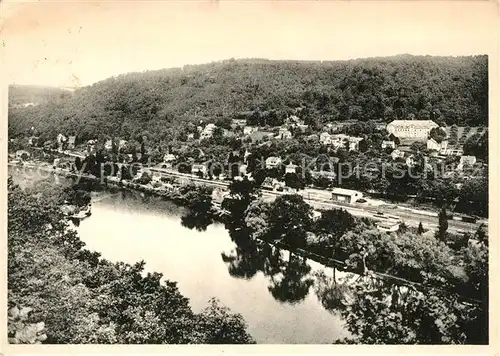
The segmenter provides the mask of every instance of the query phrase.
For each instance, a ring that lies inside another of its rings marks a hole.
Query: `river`
[[[194,311],[199,312],[204,308],[211,297],[216,297],[234,312],[241,313],[248,325],[248,330],[258,343],[295,343],[304,344],[331,343],[336,339],[348,336],[340,316],[331,313],[324,309],[314,291],[312,272],[324,269],[321,265],[309,260],[290,263],[287,251],[280,252],[287,274],[298,278],[285,281],[284,272],[271,278],[260,270],[242,274],[247,278],[233,277],[222,254],[234,255],[237,246],[232,240],[227,230],[220,224],[211,224],[204,232],[182,226],[181,220],[186,211],[172,203],[131,191],[122,190],[117,192],[102,191],[94,194],[92,204],[92,215],[80,223],[78,228],[79,236],[86,244],[86,248],[100,252],[104,258],[114,262],[122,261],[132,263],[144,260],[146,272],[161,272],[165,278],[176,282],[181,293],[188,298]],[[329,267],[324,272],[331,275],[332,271]],[[249,262],[243,257],[243,262]]]

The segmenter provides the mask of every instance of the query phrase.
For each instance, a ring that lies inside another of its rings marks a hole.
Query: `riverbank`
[[[307,193],[299,192],[307,203],[317,210],[332,209],[344,209],[354,216],[362,218],[367,218],[377,221],[385,221],[389,218],[396,221],[403,222],[409,226],[417,227],[421,222],[425,229],[436,230],[438,226],[438,218],[434,212],[394,205],[380,206],[368,206],[361,204],[351,205],[338,202],[334,203],[329,200],[309,196]],[[129,188],[160,195],[168,195],[168,189],[159,188],[155,188],[149,184],[143,185],[124,180],[120,180],[115,177],[105,177],[102,179],[92,175],[86,174],[79,174],[62,169],[55,169],[50,166],[42,166],[38,164],[30,165],[29,162],[26,166],[53,172],[60,175],[79,179],[83,178],[106,184],[113,184],[119,186],[125,186]],[[151,168],[151,170],[162,176],[169,177],[180,182],[179,185],[188,184],[203,185],[211,187],[221,193],[227,191],[229,182],[204,179],[191,175],[158,168]],[[471,223],[453,218],[455,219],[449,220],[449,231],[458,234],[462,234],[465,232],[474,233],[482,223],[487,228],[488,224],[487,220],[480,220],[475,223]],[[261,190],[261,194],[266,201],[272,201],[278,197],[289,194],[285,192]],[[9,165],[16,166],[16,164],[9,163]],[[217,203],[223,202],[221,198]]]

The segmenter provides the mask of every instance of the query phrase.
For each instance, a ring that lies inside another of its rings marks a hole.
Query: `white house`
[[[434,121],[430,120],[395,120],[387,125],[386,130],[391,134],[399,138],[405,138],[419,140],[426,140],[432,128],[440,127]]]
[[[457,167],[458,170],[463,170],[463,168],[469,166],[469,167],[474,165],[477,161],[475,156],[461,156],[460,159],[460,161]]]
[[[331,136],[331,144],[336,148],[345,148],[347,143],[350,151],[357,150],[359,149],[359,144],[363,139],[364,138],[357,137],[353,137],[343,134],[337,134]]]
[[[430,150],[438,151],[441,154],[445,154],[446,150],[447,152],[448,144],[448,140],[444,140],[439,143],[435,139],[431,138],[427,140],[427,149]]]
[[[405,154],[404,152],[397,149],[396,149],[392,151],[391,154],[392,159],[394,160],[398,158],[403,158]]]
[[[257,132],[258,131],[258,127],[252,126],[245,126],[243,130],[244,135],[249,135],[253,133],[253,132]]]
[[[73,149],[75,148],[76,136],[74,135],[70,135],[72,136],[68,136],[68,149]]]
[[[332,200],[335,201],[348,203],[350,204],[355,202],[363,197],[363,195],[361,192],[353,190],[341,188],[333,188],[331,194],[332,192]]]
[[[328,132],[324,132],[320,134],[320,143],[324,145],[330,145],[331,143],[331,136]]]
[[[174,154],[168,153],[166,153],[163,158],[163,162],[170,162],[175,161],[176,157],[177,158]]]
[[[191,172],[192,174],[196,174],[200,172],[204,175],[207,173],[207,168],[205,164],[193,164],[191,168]]]
[[[205,128],[201,131],[200,135],[200,139],[204,139],[212,137],[214,131],[216,127],[216,125],[212,123],[210,123],[205,126]]]
[[[292,136],[291,132],[288,129],[281,127],[277,136],[279,138],[283,140],[290,139]]]
[[[248,166],[245,164],[243,164],[239,166],[239,174],[241,175],[245,175],[247,174],[247,170]]]
[[[232,124],[237,127],[245,127],[245,126],[247,122],[247,120],[245,119],[232,119]]]
[[[460,146],[450,146],[452,147],[448,147],[442,153],[443,155],[452,156],[462,156],[464,152],[462,147]]]
[[[112,143],[113,145],[112,139],[109,139],[105,141],[104,148],[107,150],[111,150],[112,148]]]
[[[275,168],[282,164],[281,163],[281,158],[273,156],[266,158],[266,168],[269,169]]]
[[[336,176],[335,172],[329,171],[321,170],[319,171],[311,171],[311,176],[314,178],[318,178],[320,177],[328,179],[330,181],[334,181],[336,177]]]
[[[60,132],[57,136],[57,139],[56,139],[58,143],[61,143],[66,142],[67,138],[62,134]]]
[[[383,141],[382,142],[381,148],[384,149],[389,148],[389,147],[393,149],[395,149],[396,145],[394,141],[385,140]]]
[[[62,151],[64,143],[67,141],[67,137],[60,133],[59,133],[57,137],[58,149],[60,151]]]
[[[411,167],[415,166],[417,162],[414,155],[409,155],[411,156],[407,157],[406,161],[406,165],[409,167]]]
[[[291,161],[289,164],[285,166],[285,174],[290,173],[296,173],[298,166],[294,164]]]
[[[127,141],[122,139],[120,141],[119,139],[118,148],[120,149],[124,147],[127,143]]]
[[[26,159],[30,157],[30,153],[28,151],[24,150],[17,150],[16,153],[16,159],[23,160],[25,157]]]

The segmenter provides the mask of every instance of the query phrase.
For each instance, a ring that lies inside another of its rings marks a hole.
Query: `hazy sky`
[[[494,1],[474,2],[458,1],[454,2],[360,1],[341,2],[314,0],[300,2],[270,1],[187,1],[183,2],[165,1],[138,2],[125,0],[117,2],[65,2],[2,3],[3,27],[1,37],[4,42],[4,62],[7,80],[11,83],[62,86],[77,86],[86,85],[125,72],[164,68],[234,58],[254,57],[276,59],[330,60],[390,55],[403,53],[441,55],[489,54],[498,33],[496,25],[498,9]]]

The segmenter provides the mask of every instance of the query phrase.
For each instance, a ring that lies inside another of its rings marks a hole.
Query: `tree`
[[[422,235],[424,233],[424,229],[422,223],[423,222],[419,222],[418,228],[417,229],[417,233],[418,235]]]
[[[236,222],[236,221],[240,222],[244,219],[246,210],[250,204],[257,196],[256,186],[255,181],[247,179],[246,177],[241,180],[234,180],[230,183],[229,188],[230,194],[226,197],[224,199],[221,205],[222,208],[228,210],[231,214],[231,219]]]
[[[304,189],[305,185],[304,181],[298,173],[286,173],[284,177],[285,182],[286,186],[287,186],[293,189]]]
[[[251,202],[245,212],[245,224],[249,230],[250,235],[255,239],[262,239],[266,238],[269,233],[270,225],[269,217],[271,206],[272,205],[261,200],[256,200]]]
[[[275,239],[283,240],[294,247],[301,247],[305,245],[307,231],[310,230],[312,222],[311,218],[312,212],[311,206],[304,201],[302,196],[298,195],[284,195],[276,198],[276,200],[271,204],[269,212],[269,221],[270,235]]]
[[[488,238],[485,231],[484,232],[485,227],[484,223],[481,223],[477,230],[475,234],[475,238],[479,241],[487,246],[488,246]]]
[[[467,342],[463,325],[471,322],[463,311],[473,309],[462,304],[455,298],[446,297],[431,289],[424,294],[411,288],[407,290],[378,281],[372,281],[366,277],[349,283],[354,292],[346,307],[341,309],[341,314],[346,321],[347,327],[354,337],[350,340],[337,341],[343,343],[386,344],[463,344]]]
[[[271,279],[271,284],[268,289],[275,299],[281,302],[294,304],[305,299],[314,281],[309,275],[311,268],[307,263],[306,259],[296,256],[290,251],[288,263],[283,263],[283,261],[279,260],[279,265],[275,266],[275,269],[281,271]]]
[[[437,143],[441,143],[442,141],[446,139],[447,135],[445,130],[443,128],[439,127],[434,127],[436,128],[432,128],[429,133],[429,138],[430,138],[434,139]]]
[[[446,232],[448,228],[448,218],[447,213],[445,208],[443,207],[440,211],[438,215],[438,229],[436,233],[436,238],[437,238],[442,241],[446,241]]]
[[[227,307],[221,306],[219,300],[215,298],[209,300],[209,304],[198,316],[198,327],[201,331],[202,336],[198,343],[209,344],[250,344],[255,342],[251,336],[246,331],[247,326],[243,318],[240,314],[233,314]]]
[[[321,216],[317,219],[314,225],[314,229],[317,234],[330,234],[334,236],[339,237],[348,231],[354,228],[355,224],[355,219],[347,210],[339,208],[341,209],[331,209],[321,212]]]

